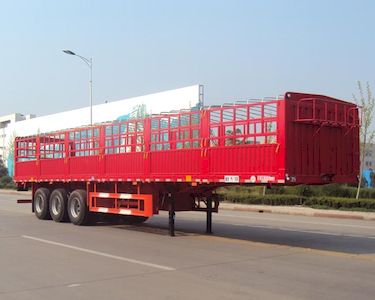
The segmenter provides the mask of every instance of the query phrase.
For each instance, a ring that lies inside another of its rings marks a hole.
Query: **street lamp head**
[[[69,50],[61,50],[65,53],[71,55],[77,55],[75,53]]]

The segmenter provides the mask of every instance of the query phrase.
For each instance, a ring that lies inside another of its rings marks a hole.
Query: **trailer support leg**
[[[169,234],[171,237],[175,236],[175,206],[174,199],[170,199],[169,212]]]
[[[207,209],[206,214],[207,212],[206,225],[206,234],[212,234],[212,201],[211,199],[207,199]]]

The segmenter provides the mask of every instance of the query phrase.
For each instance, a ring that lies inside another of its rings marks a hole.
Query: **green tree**
[[[14,188],[14,183],[13,185],[12,178],[8,175],[8,171],[4,164],[2,160],[0,158],[0,188]]]
[[[10,140],[9,138],[8,148],[7,146],[8,154],[7,158],[8,162],[8,173],[12,178],[14,174],[14,145],[16,134],[15,130],[12,134]]]
[[[359,80],[358,83],[359,97],[353,94],[353,97],[356,103],[360,106],[361,110],[361,117],[360,140],[360,171],[356,196],[357,200],[359,197],[360,191],[362,184],[362,175],[364,167],[364,162],[366,150],[368,145],[374,141],[375,132],[372,128],[375,109],[375,98],[372,94],[369,82],[366,83],[366,89]]]
[[[0,177],[3,177],[8,175],[8,171],[4,164],[2,160],[0,158]]]

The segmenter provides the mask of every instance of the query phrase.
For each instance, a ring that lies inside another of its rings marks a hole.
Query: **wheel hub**
[[[81,211],[81,206],[79,200],[75,198],[75,199],[72,200],[71,208],[70,209],[71,215],[75,218],[77,218],[79,215]]]

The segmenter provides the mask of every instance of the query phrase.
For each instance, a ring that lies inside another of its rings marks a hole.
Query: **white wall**
[[[173,110],[188,109],[197,105],[200,100],[200,85],[196,85],[187,87],[136,97],[121,100],[93,106],[93,123],[99,123],[114,120],[121,116],[131,113],[137,105],[145,105],[148,114],[155,114],[163,112],[168,112]],[[34,135],[38,133],[42,133],[88,125],[90,122],[90,106],[85,108],[68,111],[26,120],[12,123],[6,128],[6,139],[5,144],[9,144],[15,136],[23,136]],[[51,101],[51,106],[54,104]]]

